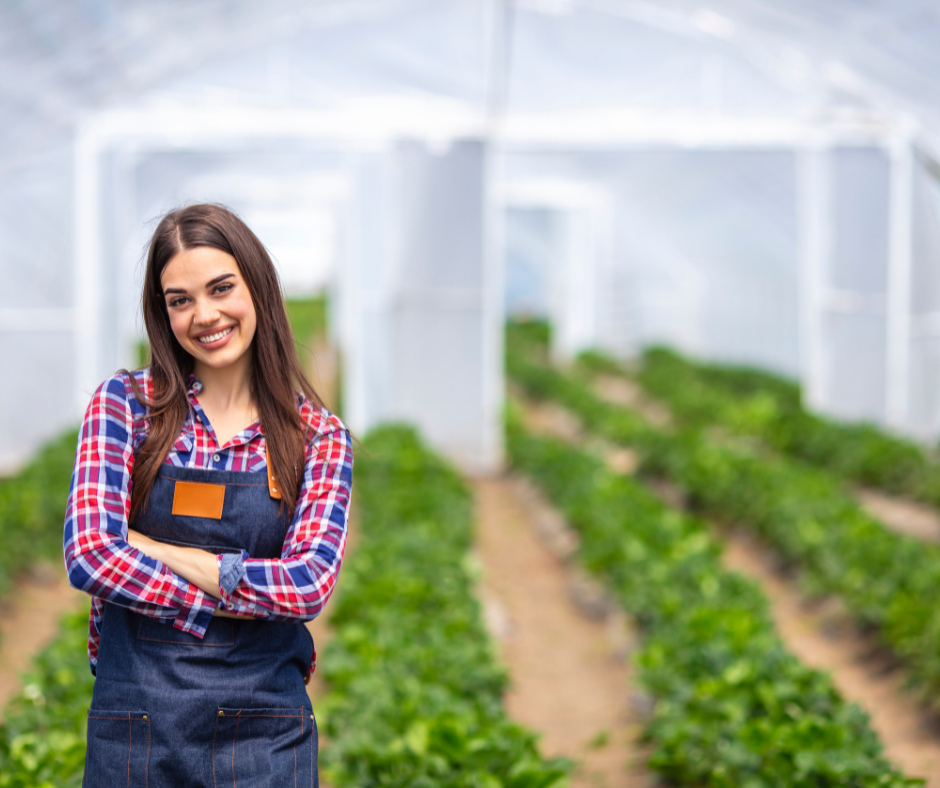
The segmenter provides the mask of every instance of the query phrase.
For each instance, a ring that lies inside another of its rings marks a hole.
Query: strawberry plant
[[[736,786],[916,786],[923,781],[905,778],[883,758],[881,747],[864,714],[857,706],[844,703],[825,674],[807,668],[785,650],[774,631],[765,599],[753,583],[720,567],[720,547],[697,520],[665,507],[635,480],[609,472],[599,459],[566,443],[530,435],[511,414],[508,426],[508,448],[514,465],[536,481],[580,535],[580,560],[603,580],[642,628],[644,642],[637,658],[641,681],[656,699],[645,735],[654,747],[649,764],[672,784],[721,788]]]
[[[679,423],[675,428],[654,427],[631,410],[606,402],[594,394],[582,367],[566,374],[537,361],[532,344],[509,339],[507,358],[509,376],[531,396],[556,400],[580,417],[586,427],[612,441],[634,447],[642,456],[641,474],[668,477],[685,491],[691,506],[717,520],[751,528],[759,532],[800,573],[810,592],[839,595],[861,623],[874,631],[883,644],[902,659],[926,703],[940,710],[940,614],[931,602],[940,585],[940,548],[887,530],[863,511],[832,474],[767,449],[761,445]]]
[[[412,430],[401,427],[388,427],[372,432],[365,440],[369,453],[356,459],[356,504],[361,525],[355,556],[344,569],[331,620],[336,634],[327,647],[322,667],[331,692],[317,714],[329,741],[322,758],[325,775],[335,788],[381,786],[433,786],[437,788],[543,788],[565,784],[568,762],[543,760],[537,752],[535,736],[507,718],[501,700],[508,680],[497,662],[473,592],[474,572],[468,556],[472,538],[473,511],[470,493],[455,471],[421,444]]]

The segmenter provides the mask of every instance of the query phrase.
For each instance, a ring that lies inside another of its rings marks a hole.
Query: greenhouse
[[[336,598],[309,630],[326,645],[310,692],[323,735],[319,774],[331,786],[865,786],[940,785],[940,615],[932,605],[940,575],[940,9],[916,0],[824,0],[377,0],[128,2],[0,3],[0,545],[0,755],[0,787],[81,785],[93,678],[87,672],[88,600],[62,572],[62,536],[78,429],[103,380],[154,363],[141,304],[149,245],[161,218],[176,207],[214,202],[234,210],[269,252],[280,280],[301,365],[357,442],[350,549]]]

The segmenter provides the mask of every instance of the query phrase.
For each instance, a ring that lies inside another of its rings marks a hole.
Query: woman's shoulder
[[[312,402],[302,392],[296,392],[297,407],[302,419],[312,435],[319,436],[333,433],[338,434],[348,434],[348,429],[341,419],[323,406],[319,406]]]
[[[100,403],[109,409],[120,407],[125,411],[129,408],[132,417],[136,420],[146,414],[147,407],[138,396],[138,392],[144,401],[149,401],[152,397],[152,384],[149,367],[131,371],[122,370],[107,378],[101,383],[93,396],[92,404]]]

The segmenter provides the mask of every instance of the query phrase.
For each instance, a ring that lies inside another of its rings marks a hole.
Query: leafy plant
[[[77,440],[77,431],[68,430],[45,445],[21,472],[10,478],[0,481],[0,542],[3,546],[0,556],[0,595],[10,589],[15,573],[29,566],[39,557],[58,558],[61,554],[64,516]]]
[[[716,519],[757,530],[801,574],[810,592],[839,595],[862,624],[874,630],[885,646],[902,659],[926,702],[940,710],[940,611],[931,603],[940,586],[940,548],[887,530],[865,513],[833,474],[763,448],[761,444],[684,425],[671,429],[655,427],[629,409],[610,404],[596,396],[582,370],[563,373],[535,361],[523,345],[509,343],[508,367],[511,378],[532,396],[557,400],[579,416],[587,428],[613,441],[634,447],[643,457],[641,473],[668,477],[685,491],[692,506]]]
[[[356,502],[361,530],[354,558],[345,569],[331,620],[335,633],[322,662],[331,693],[317,713],[330,742],[322,754],[326,778],[336,787],[398,786],[544,788],[566,783],[567,761],[545,761],[538,755],[533,734],[507,719],[500,699],[507,683],[505,673],[498,666],[473,593],[474,571],[467,555],[471,545],[473,515],[470,494],[455,471],[422,446],[412,429],[389,426],[370,433],[365,440],[371,454],[357,460]]]
[[[902,776],[882,757],[882,749],[862,710],[841,700],[827,675],[806,668],[784,649],[774,632],[764,597],[753,583],[720,567],[720,548],[698,521],[665,507],[637,482],[606,470],[599,459],[568,444],[527,434],[510,410],[507,445],[514,465],[536,481],[580,534],[580,557],[587,568],[601,577],[642,627],[645,642],[638,656],[641,681],[656,699],[645,737],[655,746],[649,764],[673,784],[722,788],[734,786],[898,786],[923,784]]]
[[[5,720],[0,726],[0,788],[77,788],[81,785],[85,758],[87,716],[94,680],[89,670],[86,651],[88,628],[88,608],[63,617],[57,638],[35,658],[31,670],[25,674],[21,691],[6,707],[4,715]]]
[[[664,348],[653,348],[645,353],[642,367],[636,379],[650,393],[667,404],[673,414],[688,426],[720,425],[738,434],[755,436],[780,451],[821,467],[851,482],[876,487],[890,493],[909,496],[934,505],[940,505],[940,466],[915,442],[883,431],[868,423],[843,423],[803,410],[800,401],[799,387],[771,374],[751,369],[699,363]],[[587,358],[588,364],[597,365],[598,353]],[[617,365],[608,365],[608,370],[617,372]]]

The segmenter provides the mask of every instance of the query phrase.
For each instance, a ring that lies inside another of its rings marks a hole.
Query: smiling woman
[[[317,732],[304,684],[315,666],[315,650],[303,622],[318,615],[333,591],[344,551],[352,470],[351,441],[344,424],[327,411],[299,366],[275,268],[261,242],[231,211],[216,205],[195,205],[168,214],[157,227],[149,249],[142,301],[153,361],[150,367],[109,377],[95,392],[82,426],[66,516],[64,553],[71,583],[93,596],[88,655],[96,678],[89,717],[85,788],[128,782],[198,788],[247,782],[258,787],[317,782]]]

